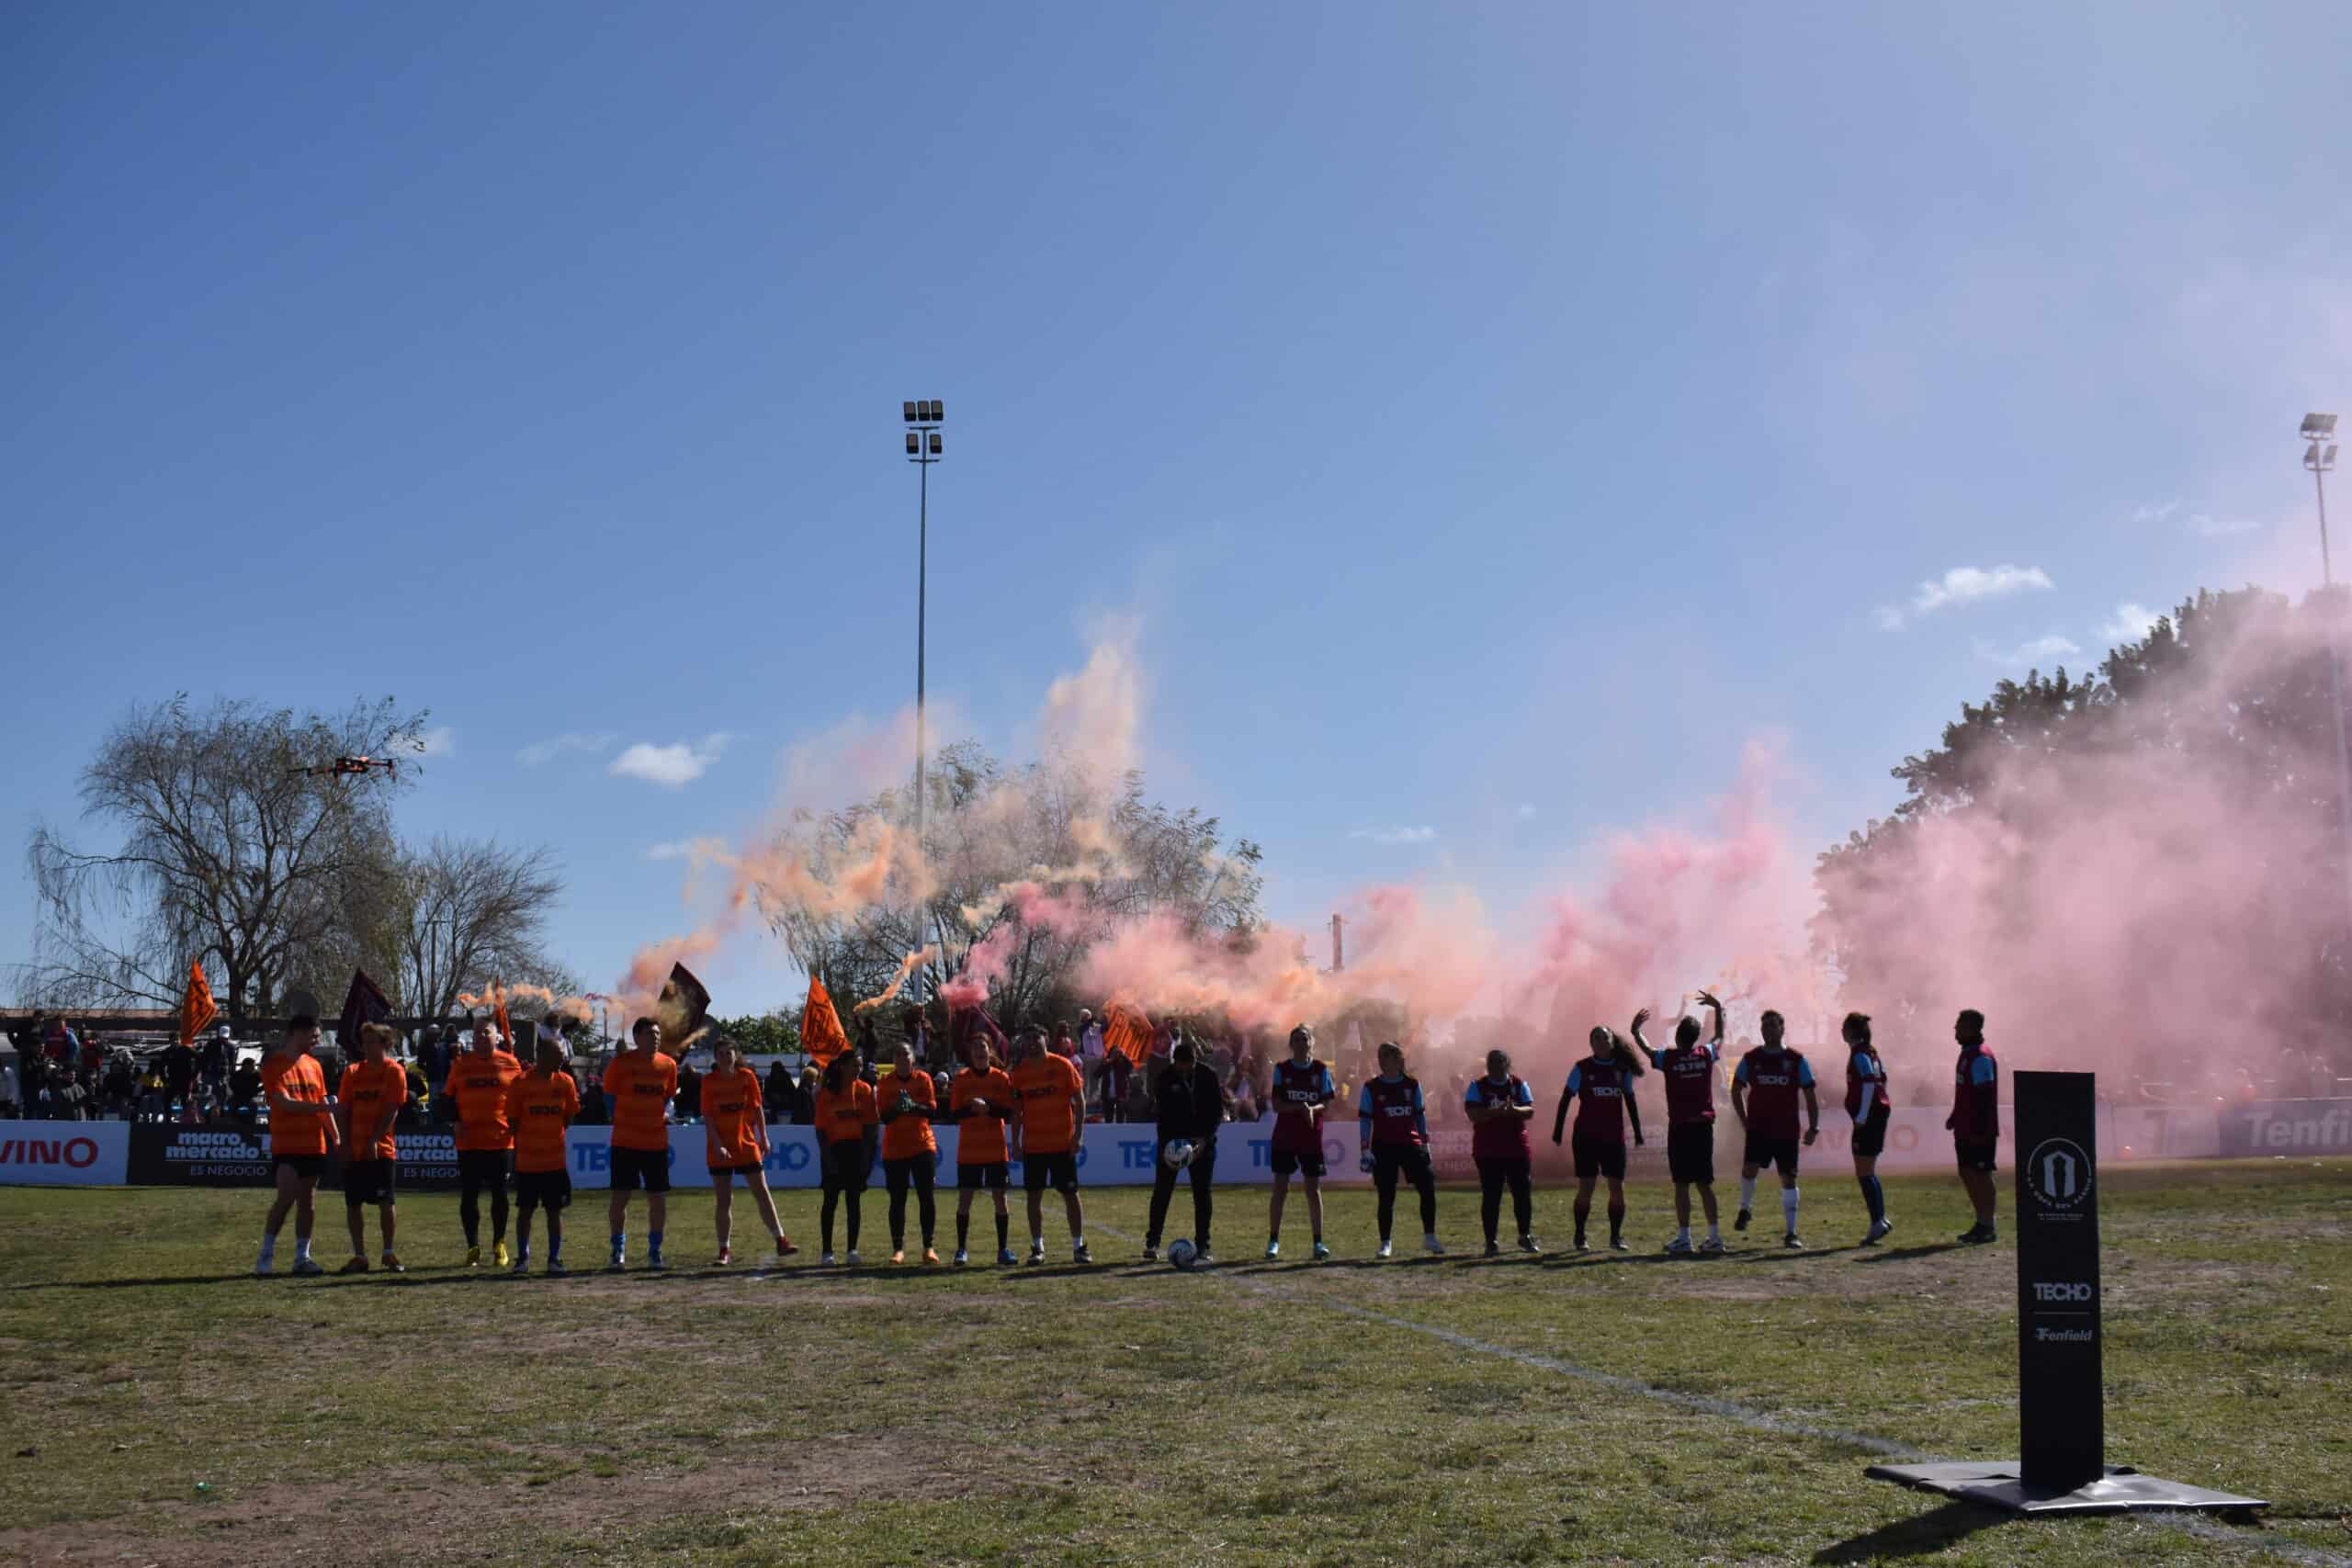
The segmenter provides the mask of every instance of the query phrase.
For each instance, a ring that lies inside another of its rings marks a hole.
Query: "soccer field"
[[[2276,1500],[2263,1526],[2152,1518],[2021,1523],[1863,1478],[1863,1466],[1892,1452],[1993,1458],[2015,1454],[2013,1253],[1943,1246],[1967,1221],[1954,1181],[1890,1179],[1897,1235],[1882,1249],[1851,1248],[1865,1221],[1850,1179],[1823,1169],[1806,1186],[1807,1253],[1784,1256],[1770,1219],[1724,1260],[1664,1260],[1664,1195],[1636,1191],[1629,1256],[1476,1258],[1476,1194],[1444,1192],[1440,1224],[1453,1258],[1374,1264],[1371,1195],[1333,1195],[1334,1264],[1261,1264],[1263,1190],[1223,1193],[1217,1270],[1188,1275],[1136,1264],[1146,1194],[1127,1189],[1088,1195],[1097,1267],[1071,1269],[1056,1214],[1043,1269],[814,1269],[815,1195],[783,1194],[787,1229],[809,1249],[779,1275],[710,1269],[708,1195],[678,1198],[668,1228],[676,1273],[518,1280],[461,1269],[455,1198],[413,1194],[401,1202],[406,1277],[248,1278],[265,1193],[191,1190],[0,1190],[0,1372],[6,1383],[0,1558],[20,1562],[357,1564],[450,1561],[721,1563],[1451,1563],[1597,1562],[2193,1562],[2352,1560],[2352,1161],[2297,1161],[2103,1171],[2109,1461]],[[570,1262],[593,1269],[604,1252],[601,1194],[573,1208]],[[1567,1194],[1538,1193],[1538,1234],[1555,1247],[1568,1235]],[[322,1193],[320,1258],[344,1258],[341,1202]],[[867,1202],[866,1258],[888,1252],[882,1194]],[[1295,1197],[1284,1250],[1305,1251],[1305,1216]]]

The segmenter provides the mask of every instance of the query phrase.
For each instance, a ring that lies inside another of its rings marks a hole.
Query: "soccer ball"
[[[1180,1238],[1170,1243],[1167,1248],[1166,1257],[1170,1265],[1181,1270],[1188,1270],[1193,1268],[1196,1256],[1196,1248],[1192,1241]]]
[[[1194,1153],[1194,1145],[1188,1140],[1170,1140],[1163,1148],[1163,1160],[1170,1169],[1181,1169],[1188,1165]]]

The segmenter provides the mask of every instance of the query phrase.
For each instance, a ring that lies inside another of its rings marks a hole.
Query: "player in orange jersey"
[[[269,1115],[269,1132],[276,1187],[254,1273],[261,1277],[272,1273],[276,1240],[289,1211],[296,1218],[297,1258],[290,1272],[311,1276],[325,1271],[311,1256],[314,1193],[337,1133],[322,1069],[312,1054],[322,1033],[315,1015],[299,1012],[288,1019],[285,1037],[265,1058],[260,1071]]]
[[[881,1132],[881,1153],[888,1192],[893,1265],[904,1262],[907,1196],[911,1185],[918,1198],[923,1263],[936,1266],[934,1179],[938,1150],[931,1122],[937,1111],[936,1087],[929,1076],[917,1068],[911,1046],[903,1041],[894,1048],[890,1075],[876,1089]]]
[[[340,1082],[338,1115],[346,1156],[343,1186],[354,1255],[340,1271],[346,1274],[366,1272],[369,1268],[365,1243],[365,1209],[372,1204],[378,1209],[381,1236],[380,1266],[388,1272],[405,1272],[394,1250],[397,1149],[392,1127],[408,1093],[405,1068],[390,1055],[395,1033],[389,1025],[370,1021],[359,1029],[360,1057],[345,1067]]]
[[[514,1137],[506,1117],[507,1089],[523,1072],[521,1062],[505,1049],[495,1023],[485,1018],[475,1024],[471,1047],[454,1057],[447,1076],[445,1090],[456,1106],[458,1125],[455,1138],[460,1187],[460,1217],[467,1247],[466,1267],[480,1264],[480,1193],[490,1192],[494,1266],[504,1267],[508,1261],[505,1237],[508,1218],[507,1175]]]
[[[582,1106],[575,1080],[564,1068],[565,1055],[560,1035],[551,1028],[541,1034],[534,1068],[514,1081],[508,1089],[507,1120],[515,1138],[516,1245],[513,1273],[526,1273],[531,1253],[533,1216],[544,1208],[548,1245],[546,1271],[549,1276],[563,1276],[561,1216],[571,1197],[567,1130]]]
[[[739,1048],[728,1037],[718,1036],[713,1044],[714,1067],[699,1083],[699,1107],[707,1133],[707,1162],[714,1191],[718,1267],[732,1262],[730,1243],[733,1179],[740,1174],[758,1206],[763,1222],[774,1241],[777,1264],[797,1250],[783,1232],[763,1169],[769,1146],[760,1076],[744,1063]]]

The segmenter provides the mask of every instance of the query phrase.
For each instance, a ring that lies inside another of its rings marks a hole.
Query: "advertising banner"
[[[120,1185],[125,1179],[130,1124],[117,1122],[0,1121],[0,1185]]]
[[[2277,1155],[2352,1153],[2352,1101],[2303,1100],[2246,1102],[2217,1111],[2219,1153],[2227,1158]]]
[[[2023,1152],[2015,1168],[2019,1367],[2020,1475],[2027,1487],[2064,1492],[2104,1476],[2099,1246],[2096,1167],[2097,1115],[2094,1075],[2084,1073],[2020,1072],[2014,1074],[2016,1145]]]

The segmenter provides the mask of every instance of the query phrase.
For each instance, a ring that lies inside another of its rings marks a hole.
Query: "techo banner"
[[[0,1121],[0,1185],[120,1185],[126,1180],[130,1123],[115,1122]]]

